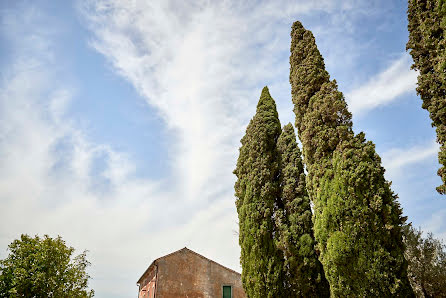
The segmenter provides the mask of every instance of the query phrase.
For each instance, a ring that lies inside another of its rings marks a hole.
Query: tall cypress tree
[[[432,122],[432,126],[436,127],[437,140],[441,146],[438,156],[439,161],[442,166],[438,171],[438,175],[441,177],[443,184],[436,189],[441,194],[446,194],[446,46],[446,41],[444,36],[446,25],[446,1],[442,0],[409,0],[408,7],[408,21],[409,39],[406,48],[409,50],[414,62],[412,68],[419,70],[417,91],[423,102],[421,107],[428,111]]]
[[[287,293],[286,297],[329,297],[329,286],[324,274],[322,266],[317,257],[315,249],[315,244],[313,232],[312,215],[309,198],[307,192],[305,182],[305,175],[300,150],[297,144],[293,126],[290,123],[285,126],[278,140],[277,145],[280,161],[279,159],[280,173],[279,177],[280,189],[280,196],[277,205],[277,210],[275,216],[276,222],[278,229],[278,246],[283,252],[285,260],[284,267],[284,280]]]
[[[245,291],[248,297],[283,297],[283,257],[277,248],[274,240],[275,228],[273,216],[276,201],[279,194],[279,185],[278,181],[279,169],[279,163],[276,145],[277,140],[281,132],[281,127],[275,103],[270,95],[267,86],[262,91],[255,115],[250,122],[242,139],[237,165],[234,173],[238,178],[235,184],[236,205],[239,218],[239,241],[241,249],[242,280]]]
[[[331,81],[322,57],[317,48],[313,34],[304,28],[300,22],[294,22],[291,34],[290,79],[297,128],[303,147],[304,160],[308,169],[307,186],[310,198],[314,204],[314,230],[326,276],[330,284],[331,294],[335,297],[412,297],[413,293],[407,277],[407,263],[404,258],[404,248],[401,229],[404,220],[396,195],[390,190],[390,183],[385,180],[380,158],[377,154],[373,143],[365,140],[364,133],[354,135],[351,117],[342,93],[338,91],[336,81]]]

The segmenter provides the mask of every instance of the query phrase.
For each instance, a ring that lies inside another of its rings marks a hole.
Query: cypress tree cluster
[[[313,34],[304,28],[300,22],[294,22],[291,33],[290,80],[298,133],[302,143],[304,159],[308,171],[307,188],[310,198],[314,204],[314,231],[326,277],[329,281],[332,296],[337,297],[412,297],[413,293],[407,277],[407,263],[404,258],[404,248],[401,229],[404,220],[396,195],[390,190],[390,183],[385,180],[383,167],[372,142],[366,141],[363,133],[355,135],[352,129],[352,120],[342,93],[338,91],[336,81],[331,81],[322,57],[316,46]]]
[[[284,297],[283,268],[283,256],[277,248],[274,240],[275,230],[273,215],[276,202],[280,192],[278,180],[279,170],[279,162],[276,143],[281,131],[281,127],[275,103],[271,97],[266,86],[262,91],[255,116],[251,120],[241,141],[241,146],[236,168],[233,173],[238,177],[235,185],[236,205],[239,218],[239,241],[241,249],[242,281],[247,297]]]
[[[284,253],[284,280],[286,293],[286,297],[329,297],[329,286],[324,274],[322,266],[317,257],[315,249],[315,244],[313,232],[312,215],[309,198],[306,189],[304,167],[302,162],[301,153],[296,141],[296,137],[293,126],[290,122],[284,128],[277,142],[277,148],[279,155],[279,162],[280,172],[279,176],[280,194],[277,204],[277,208],[275,216],[278,233],[278,248]]]
[[[245,136],[242,138],[239,158],[234,172],[238,178],[235,187],[237,200],[236,205],[239,217],[239,238],[241,249],[242,281],[248,297],[329,297],[329,286],[316,253],[312,225],[310,201],[306,190],[304,169],[294,130],[291,124],[286,125],[282,132],[275,103],[266,86],[262,92],[255,115],[248,125]]]
[[[446,26],[446,1],[442,0],[409,0],[408,7],[408,21],[409,39],[406,48],[409,50],[414,62],[412,68],[419,70],[417,92],[423,101],[422,108],[428,111],[432,122],[432,126],[436,127],[437,139],[441,147],[438,156],[441,167],[438,171],[438,175],[441,177],[443,184],[436,189],[441,194],[446,194],[446,83],[446,58],[444,33]]]

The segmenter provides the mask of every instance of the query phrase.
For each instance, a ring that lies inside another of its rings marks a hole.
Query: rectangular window
[[[223,286],[223,298],[232,298],[232,287],[230,286]]]

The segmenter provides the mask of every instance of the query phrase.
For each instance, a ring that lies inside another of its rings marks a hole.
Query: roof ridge
[[[154,260],[152,262],[149,266],[144,272],[138,280],[137,283],[138,285],[142,279],[147,272],[152,268],[156,261],[158,261],[160,259],[167,257],[171,255],[179,252],[185,249],[187,249],[187,247],[183,247],[185,248],[180,249],[165,255],[157,258]]]
[[[140,284],[141,281],[144,276],[155,264],[158,260],[168,257],[174,254],[178,253],[182,251],[187,251],[192,253],[202,258],[228,270],[236,274],[241,275],[240,273],[236,271],[221,264],[217,263],[217,262],[202,255],[186,247],[177,250],[170,253],[160,257],[154,260],[151,264],[144,272],[139,279],[138,278],[137,284]]]
[[[241,275],[240,273],[234,270],[219,263],[200,254],[186,247],[181,250],[183,250],[185,249],[202,258],[224,268],[230,271],[239,275]]]

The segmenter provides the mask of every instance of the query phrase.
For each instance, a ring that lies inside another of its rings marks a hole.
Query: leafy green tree
[[[411,68],[419,70],[417,92],[423,101],[422,108],[428,111],[432,122],[432,126],[436,127],[437,139],[440,145],[440,150],[438,157],[441,167],[438,171],[438,175],[441,177],[443,184],[437,187],[437,191],[442,194],[446,194],[446,82],[446,52],[444,35],[446,26],[446,1],[442,0],[408,0],[408,21],[409,39],[406,48],[409,50],[414,62]]]
[[[27,235],[21,235],[20,240],[15,240],[8,246],[9,250],[9,254],[6,259],[0,261],[0,297],[91,297],[95,294],[93,290],[88,290],[88,281],[90,277],[85,270],[90,264],[86,258],[86,251],[74,257],[74,248],[67,246],[60,236],[54,239],[45,235],[42,239],[37,236],[33,238]]]
[[[405,255],[409,265],[408,270],[409,279],[417,297],[446,297],[446,246],[439,240],[434,238],[432,233],[428,233],[426,238],[422,236],[422,231],[414,229],[410,224],[404,227],[404,241],[406,245]]]
[[[405,220],[395,194],[391,191],[389,182],[385,180],[381,161],[372,142],[366,141],[363,133],[355,135],[352,128],[351,116],[342,93],[338,91],[336,81],[330,79],[312,33],[304,28],[300,22],[295,22],[292,27],[291,37],[290,78],[296,123],[303,148],[304,161],[307,167],[307,189],[314,204],[314,231],[326,277],[329,281],[332,297],[409,297],[414,296],[407,275],[407,263],[404,258],[404,246],[402,238],[401,226]]]
[[[313,232],[312,215],[309,198],[307,192],[305,182],[305,175],[300,150],[297,144],[294,129],[290,122],[284,128],[277,142],[277,149],[279,154],[280,176],[279,174],[280,191],[280,195],[275,216],[276,224],[278,228],[278,248],[282,250],[285,258],[284,269],[285,276],[284,280],[287,293],[287,297],[329,297],[330,292],[328,283],[325,277],[322,266],[317,257]]]
[[[236,205],[239,218],[239,241],[241,248],[242,282],[248,297],[284,297],[283,292],[284,287],[283,278],[283,256],[276,246],[274,239],[275,228],[273,216],[276,201],[279,195],[279,185],[278,181],[279,163],[276,143],[281,131],[281,127],[275,103],[269,93],[268,88],[264,86],[258,103],[256,113],[247,127],[245,136],[241,140],[241,145],[236,168],[233,173],[238,177],[235,185]]]

